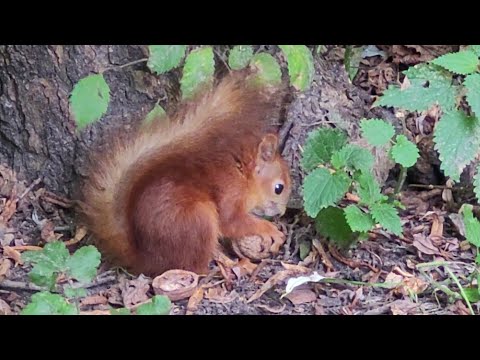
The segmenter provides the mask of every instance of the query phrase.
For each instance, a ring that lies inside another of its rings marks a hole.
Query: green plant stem
[[[110,70],[119,70],[129,66],[135,65],[140,63],[147,62],[148,60],[148,58],[144,58],[137,60],[121,65],[117,65],[109,67],[100,72],[101,73],[103,73]]]
[[[401,169],[398,180],[395,190],[395,195],[397,195],[401,190],[403,186],[406,179],[407,173],[408,168],[401,166]]]
[[[444,267],[446,271],[456,284],[459,288],[460,292],[468,307],[472,315],[475,315],[474,311],[465,293],[463,288],[458,279],[453,273],[447,266],[444,266]]]

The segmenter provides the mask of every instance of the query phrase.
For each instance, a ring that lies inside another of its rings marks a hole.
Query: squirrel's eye
[[[280,195],[282,192],[284,188],[284,185],[280,184],[276,184],[275,187],[275,193],[278,195]]]

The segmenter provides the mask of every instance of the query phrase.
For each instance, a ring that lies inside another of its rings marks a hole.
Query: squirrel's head
[[[250,199],[252,206],[252,213],[259,216],[270,216],[282,215],[285,213],[287,204],[291,193],[291,184],[290,171],[286,162],[279,153],[278,148],[278,137],[273,134],[268,134],[262,140],[258,147],[253,177],[254,186],[257,191],[254,192],[254,199]]]

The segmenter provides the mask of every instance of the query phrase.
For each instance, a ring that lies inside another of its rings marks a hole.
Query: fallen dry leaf
[[[283,312],[286,307],[286,304],[284,304],[280,306],[277,308],[275,308],[265,304],[256,304],[255,307],[258,308],[262,309],[274,314],[278,314],[282,312]]]
[[[430,235],[430,237],[443,237],[443,228],[444,218],[439,216],[438,214],[432,214],[433,220]]]
[[[292,292],[285,296],[288,300],[289,300],[295,305],[299,305],[301,304],[314,302],[317,298],[316,294],[313,290],[309,289],[296,289],[292,291]]]
[[[415,314],[418,307],[418,305],[412,302],[412,301],[408,299],[405,299],[401,300],[397,300],[391,303],[390,305],[390,309],[392,313],[392,315],[411,315]]]
[[[23,263],[20,252],[16,250],[9,246],[4,246],[3,248],[3,252],[4,256],[13,259],[15,262],[15,266],[19,265],[18,264],[22,265]]]
[[[422,280],[413,276],[406,277],[396,273],[392,272],[386,276],[385,283],[389,283],[396,284],[394,288],[394,293],[399,294],[406,296],[409,296],[413,294],[417,295],[423,293],[428,286],[428,284]]]
[[[48,220],[47,220],[43,222],[43,225],[41,231],[41,239],[45,241],[46,242],[52,242],[58,240],[57,237],[59,234],[54,234],[55,225],[52,221]]]
[[[459,214],[453,213],[454,214],[450,214],[449,217],[455,227],[461,236],[465,237],[465,227],[463,219],[463,216]]]
[[[232,270],[237,277],[239,279],[246,275],[250,275],[254,272],[258,265],[253,263],[247,258],[241,258],[237,265],[232,268]]]
[[[1,214],[0,215],[0,223],[2,223],[6,225],[7,223],[14,214],[16,211],[16,207],[17,201],[15,200],[8,200],[5,205]]]
[[[7,304],[4,300],[0,299],[0,315],[11,315],[12,313],[11,309],[8,303]]]
[[[79,242],[84,238],[87,233],[87,229],[84,227],[81,226],[77,227],[75,235],[73,239],[64,242],[66,246],[70,246],[75,244]]]
[[[237,298],[238,294],[234,291],[233,291],[229,293],[228,292],[225,288],[221,287],[212,287],[214,288],[209,288],[205,293],[205,298],[211,301],[211,302],[220,303],[227,303],[231,302]]]
[[[195,290],[193,294],[190,298],[187,305],[186,315],[190,315],[194,313],[198,308],[199,305],[203,299],[204,291],[204,289],[200,286]]]
[[[198,284],[199,276],[195,273],[183,270],[176,269],[174,270],[170,270],[157,277],[153,280],[152,286],[156,295],[167,295],[171,301],[175,301],[185,299],[191,297],[195,290]]]
[[[412,237],[414,237],[413,245],[416,249],[422,253],[429,255],[439,255],[440,253],[439,249],[433,244],[430,238],[422,234],[416,234]]]
[[[9,259],[3,258],[4,259],[0,259],[0,281],[4,279],[8,274],[11,267],[11,263]]]
[[[84,306],[97,305],[102,304],[104,305],[108,303],[108,299],[104,296],[100,295],[95,295],[91,296],[88,296],[81,300],[81,305]]]
[[[140,303],[150,300],[147,294],[150,288],[149,282],[150,283],[149,279],[142,275],[136,279],[130,280],[124,280],[122,286],[121,285],[123,303],[125,307],[129,308]]]
[[[114,305],[118,305],[123,306],[123,301],[120,288],[119,285],[116,285],[111,287],[107,290],[104,293],[108,300],[108,303]]]
[[[82,311],[81,310],[80,315],[111,315],[111,314],[110,310],[93,310],[91,311]]]
[[[15,235],[10,233],[8,233],[3,236],[3,239],[0,240],[1,245],[4,246],[9,246],[14,239]]]

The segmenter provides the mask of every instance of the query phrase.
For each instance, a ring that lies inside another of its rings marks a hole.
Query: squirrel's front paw
[[[285,241],[285,236],[283,232],[279,231],[277,227],[273,223],[267,222],[268,226],[266,226],[267,230],[258,235],[260,235],[266,241],[271,241],[271,244],[269,250],[272,254],[277,254],[284,243]]]

